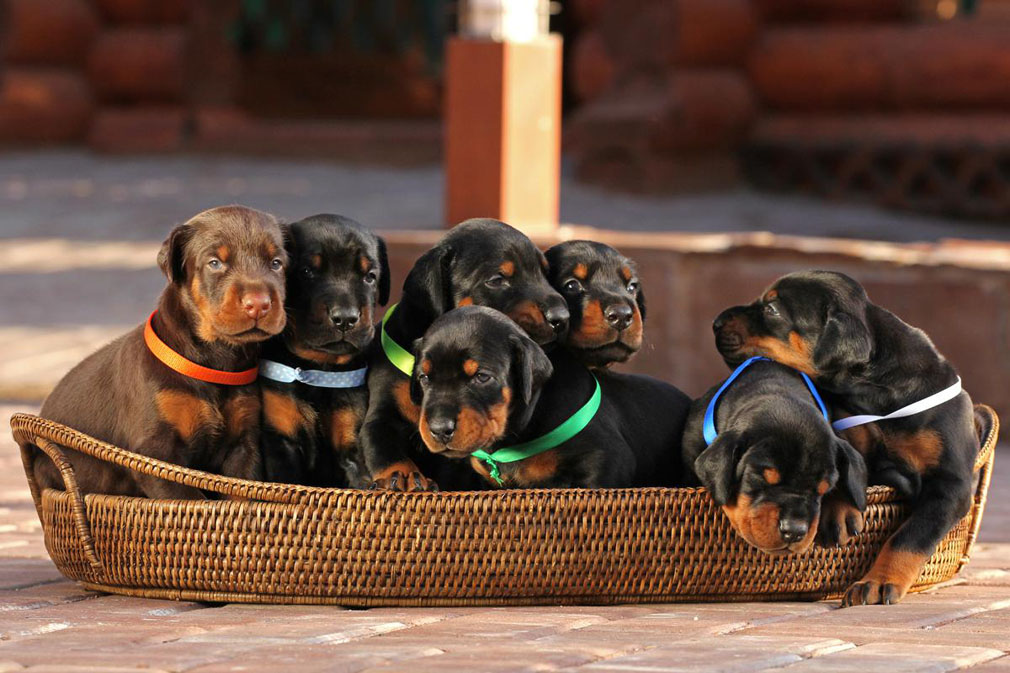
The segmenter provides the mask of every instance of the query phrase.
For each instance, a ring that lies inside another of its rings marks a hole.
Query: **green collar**
[[[472,456],[486,463],[490,469],[490,475],[500,486],[504,483],[500,476],[498,463],[510,463],[520,461],[554,448],[571,439],[584,429],[594,418],[600,406],[602,395],[600,385],[594,374],[595,390],[589,400],[569,418],[552,430],[537,438],[515,446],[501,448],[490,454],[482,450],[473,451]]]
[[[408,376],[412,376],[415,359],[413,355],[393,340],[386,332],[386,324],[396,308],[399,304],[393,304],[386,312],[382,320],[380,339],[383,350],[389,361],[399,370]]]

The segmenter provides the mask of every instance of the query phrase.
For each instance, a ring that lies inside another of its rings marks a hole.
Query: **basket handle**
[[[335,497],[341,490],[286,484],[262,482],[227,477],[185,467],[129,451],[86,435],[63,425],[33,415],[18,413],[11,416],[11,425],[15,439],[23,447],[28,443],[39,445],[41,439],[51,443],[130,470],[228,497],[289,504],[293,503],[326,501]],[[61,451],[57,451],[60,458],[70,467]],[[61,463],[47,452],[59,468]],[[67,484],[66,474],[60,469]]]
[[[71,498],[72,514],[75,526],[82,545],[85,557],[94,569],[101,570],[103,566],[97,554],[91,529],[87,516],[85,502],[78,486],[73,468],[62,451],[60,447],[43,437],[37,437],[35,444],[39,449],[53,461],[60,473],[64,483],[66,491]]]

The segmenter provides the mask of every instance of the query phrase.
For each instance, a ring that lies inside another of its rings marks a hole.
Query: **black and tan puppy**
[[[260,398],[254,381],[261,342],[284,329],[284,276],[287,259],[281,227],[272,215],[233,205],[204,211],[173,230],[162,246],[157,262],[169,280],[146,332],[143,324],[85,359],[62,379],[42,406],[41,415],[108,442],[168,462],[230,476],[252,479],[262,478],[259,444]],[[82,492],[170,498],[203,498],[199,490],[132,472],[68,451]],[[39,487],[63,488],[61,477],[49,459],[38,453],[33,464]]]
[[[449,458],[466,459],[489,484],[515,488],[670,486],[679,480],[679,444],[691,400],[673,386],[648,377],[604,372],[591,373],[565,349],[554,349],[549,356],[505,316],[484,307],[464,307],[449,312],[437,319],[417,345],[415,370],[411,385],[412,401],[420,406],[419,431],[429,452]],[[567,431],[555,430],[565,424]]]
[[[862,285],[844,274],[823,271],[793,273],[778,280],[752,304],[728,309],[714,323],[717,347],[731,365],[755,354],[770,357],[809,374],[835,404],[851,415],[886,415],[947,390],[946,400],[912,415],[856,426],[842,433],[866,458],[870,484],[892,485],[913,504],[909,517],[887,543],[867,575],[849,589],[842,603],[846,605],[898,602],[905,594],[942,538],[970,507],[974,482],[973,465],[979,448],[970,396],[961,390],[956,369],[939,353],[925,333],[901,321],[897,316],[870,302]]]
[[[566,334],[569,312],[562,297],[550,287],[546,277],[547,264],[543,255],[525,235],[501,221],[476,218],[457,225],[417,261],[406,278],[400,303],[388,310],[384,338],[377,339],[370,362],[369,405],[361,432],[361,446],[375,487],[394,490],[421,490],[438,488],[431,478],[445,463],[424,450],[416,435],[420,410],[410,397],[409,384],[413,362],[409,351],[437,317],[458,306],[475,305],[489,306],[509,316],[539,344],[551,344]],[[391,354],[398,349],[402,357]]]
[[[630,359],[641,348],[646,309],[644,292],[641,287],[635,264],[612,247],[597,242],[577,240],[558,244],[545,251],[549,266],[548,274],[552,286],[564,296],[571,314],[569,330],[564,344],[588,367],[601,368]]]
[[[822,498],[829,492],[843,492],[859,512],[865,509],[866,468],[862,456],[847,442],[834,434],[819,400],[797,371],[770,360],[753,360],[727,387],[715,386],[693,404],[682,443],[686,474],[694,474],[729,518],[735,530],[749,543],[769,553],[803,552],[810,546],[818,532]],[[708,445],[703,425],[709,408],[715,438]]]
[[[287,282],[287,325],[282,335],[265,344],[260,370],[264,425],[262,441],[266,474],[268,480],[322,486],[362,485],[364,467],[358,452],[357,437],[367,404],[367,356],[375,331],[375,309],[388,301],[390,283],[385,242],[353,219],[324,213],[290,224],[287,249],[291,261]]]

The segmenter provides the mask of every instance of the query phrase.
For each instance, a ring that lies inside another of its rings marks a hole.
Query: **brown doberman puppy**
[[[284,299],[284,271],[287,260],[282,229],[274,216],[241,206],[227,206],[204,211],[172,231],[159,251],[158,262],[169,281],[150,319],[83,360],[62,379],[42,407],[41,416],[129,450],[183,466],[246,479],[259,479],[262,475],[259,444],[260,402],[255,383],[260,342],[282,331],[285,324]],[[203,498],[200,490],[115,467],[67,450],[82,492],[170,498]],[[33,465],[39,488],[63,488],[62,478],[50,460],[38,451]]]

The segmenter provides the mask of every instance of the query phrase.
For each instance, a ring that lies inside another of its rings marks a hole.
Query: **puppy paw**
[[[438,492],[438,485],[432,480],[428,479],[418,471],[413,471],[406,473],[398,471],[393,471],[387,476],[375,479],[369,486],[369,490],[375,490],[405,492]]]
[[[834,547],[843,546],[863,531],[864,523],[863,513],[844,498],[824,498],[822,505],[818,530],[817,543],[823,547]]]
[[[855,583],[847,590],[842,599],[841,607],[848,607],[862,605],[874,605],[878,604],[889,605],[897,603],[904,597],[906,590],[897,584],[869,579],[864,579]]]

